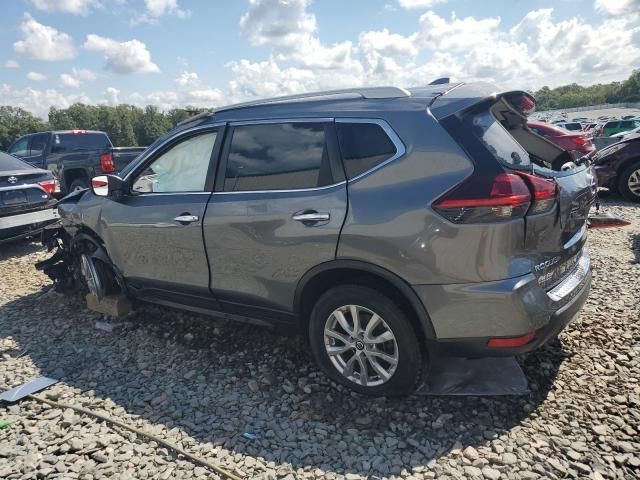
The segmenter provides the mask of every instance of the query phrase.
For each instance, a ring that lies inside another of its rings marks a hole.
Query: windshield
[[[0,171],[10,171],[27,170],[31,170],[34,168],[26,163],[11,155],[4,153],[0,152]]]

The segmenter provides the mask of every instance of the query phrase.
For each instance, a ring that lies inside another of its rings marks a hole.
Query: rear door
[[[232,123],[225,142],[215,191],[209,203],[204,223],[204,236],[211,273],[211,289],[229,313],[282,321],[292,310],[295,289],[301,277],[312,267],[335,258],[336,247],[347,209],[347,190],[339,157],[333,121],[329,119],[303,119],[272,122]]]
[[[131,287],[139,296],[211,310],[220,310],[209,289],[209,272],[202,234],[202,225],[208,200],[212,189],[222,129],[216,126],[207,126],[187,130],[154,150],[126,179],[131,187],[130,193],[117,198],[105,197],[101,210],[100,233],[115,264],[119,266]]]

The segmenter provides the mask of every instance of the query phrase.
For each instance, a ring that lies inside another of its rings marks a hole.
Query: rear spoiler
[[[524,116],[534,110],[535,106],[535,98],[529,93],[522,90],[501,90],[495,85],[488,83],[477,82],[477,83],[461,84],[434,98],[430,106],[430,110],[436,119],[440,120],[448,116],[457,115],[485,102],[493,104],[502,98],[506,98],[512,106]]]

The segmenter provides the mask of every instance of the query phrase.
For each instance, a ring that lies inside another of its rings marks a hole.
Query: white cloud
[[[84,94],[65,95],[54,89],[46,89],[42,90],[33,88],[15,89],[6,84],[0,84],[0,104],[20,107],[41,117],[46,118],[50,107],[66,108],[76,102],[89,103],[92,101]]]
[[[112,39],[94,34],[89,34],[83,46],[86,50],[103,52],[105,57],[105,68],[119,74],[144,73],[152,73],[159,72],[158,66],[152,62],[150,53],[145,44],[137,40],[132,40],[124,42],[119,42]]]
[[[192,72],[184,71],[179,77],[174,80],[176,84],[181,87],[193,87],[199,85],[199,78],[196,72]]]
[[[160,17],[167,15],[172,15],[182,19],[189,18],[191,15],[191,11],[181,9],[178,4],[178,0],[144,0],[146,11],[130,20],[130,25],[135,26],[142,23],[157,24]]]
[[[100,0],[31,0],[31,2],[37,9],[50,12],[59,12],[68,13],[76,15],[85,15],[93,8],[98,8],[102,6]]]
[[[15,69],[19,68],[19,64],[16,60],[12,59],[7,59],[4,65],[5,68],[10,69]]]
[[[66,87],[73,88],[78,88],[86,82],[93,81],[97,78],[94,72],[88,69],[78,69],[74,67],[71,73],[64,73],[60,75],[60,80],[62,85]]]
[[[398,0],[399,5],[403,8],[408,9],[426,9],[430,8],[439,3],[446,3],[448,0]]]
[[[636,16],[640,14],[640,0],[595,0],[595,8],[600,13],[609,16],[615,16],[632,15]]]
[[[258,45],[271,44],[279,47],[290,48],[296,48],[301,42],[306,43],[310,35],[316,31],[316,16],[305,11],[310,4],[310,0],[250,0],[249,11],[240,18],[240,27],[248,37],[252,45]]]
[[[108,105],[114,106],[119,104],[120,103],[119,98],[120,90],[113,87],[108,87],[105,91],[103,97],[104,95],[104,102]]]
[[[56,61],[69,59],[75,57],[75,48],[70,36],[52,27],[44,25],[36,21],[29,13],[25,13],[24,20],[21,25],[21,30],[25,39],[15,42],[13,46],[14,51],[20,55],[37,60]]]
[[[29,72],[26,76],[26,78],[32,81],[43,81],[47,79],[47,76],[43,74],[36,72]]]

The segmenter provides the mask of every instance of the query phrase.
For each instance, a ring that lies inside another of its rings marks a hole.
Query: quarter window
[[[216,138],[216,132],[209,132],[186,139],[175,145],[155,159],[138,177],[133,184],[132,191],[140,193],[156,193],[203,192],[207,175]]]
[[[294,122],[296,123],[263,124],[235,126],[228,155],[224,186],[224,191],[252,191],[302,189],[318,187],[331,184],[333,180],[326,141],[326,125],[321,123]]]
[[[364,172],[378,165],[396,154],[396,148],[381,126],[374,123],[347,123],[337,122],[336,126],[340,148],[346,172],[347,178],[351,179]]]

